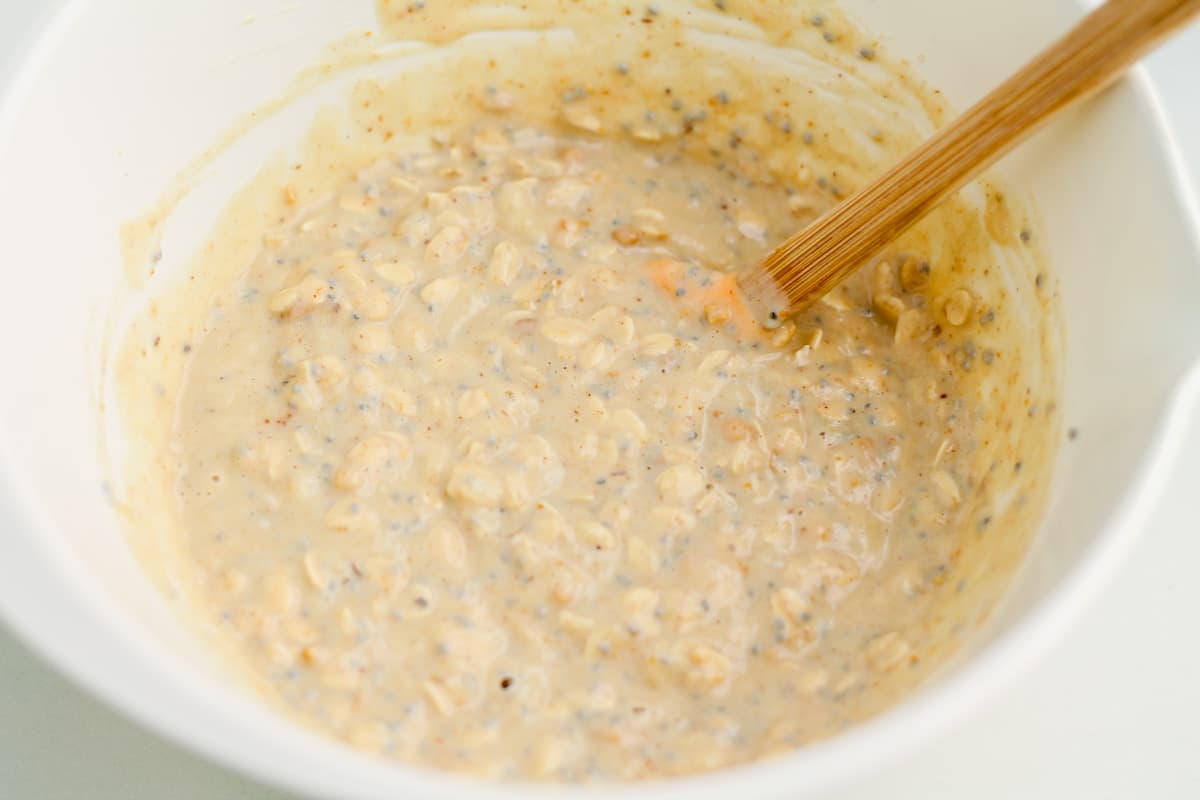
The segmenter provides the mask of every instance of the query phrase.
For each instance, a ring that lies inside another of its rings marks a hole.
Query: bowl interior
[[[99,363],[107,333],[105,312],[121,271],[120,224],[151,206],[172,175],[220,138],[238,116],[271,101],[334,37],[373,26],[373,3],[304,0],[214,0],[200,5],[93,0],[65,4],[11,86],[0,88],[0,234],[8,247],[1,270],[10,302],[0,320],[0,353],[6,368],[0,400],[0,614],[66,671],[133,715],[210,755],[274,781],[331,794],[382,795],[404,789],[439,795],[462,788],[458,780],[376,763],[289,725],[222,680],[223,670],[180,625],[132,559],[117,520],[95,443],[106,411]],[[1034,631],[1063,584],[1087,573],[1111,553],[1141,489],[1173,388],[1200,351],[1200,316],[1194,311],[1200,268],[1150,101],[1136,83],[1127,82],[1055,124],[1002,165],[1002,172],[1031,190],[1042,214],[1049,262],[1060,276],[1068,334],[1064,423],[1079,433],[1062,451],[1056,496],[1034,549],[997,619],[953,678],[969,683],[986,662],[1001,670],[1021,643],[1003,640],[1008,631]],[[969,2],[854,0],[845,4],[961,108],[1072,23],[1081,11],[1071,0],[976,0]],[[333,83],[287,107],[240,139],[206,172],[166,232],[162,270],[182,266],[231,192],[266,159],[303,131],[316,105],[338,95]],[[811,787],[902,745],[895,729],[869,725],[847,737],[731,778],[767,790],[784,770],[805,770]],[[936,684],[892,714],[931,718],[943,713]],[[672,784],[673,791],[716,795],[722,782]]]

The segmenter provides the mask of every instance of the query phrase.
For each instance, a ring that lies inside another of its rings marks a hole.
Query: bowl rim
[[[366,797],[407,788],[427,796],[525,797],[718,798],[732,791],[766,797],[786,790],[804,795],[843,780],[867,764],[872,771],[896,760],[967,716],[1031,669],[1083,609],[1091,603],[1125,557],[1164,490],[1194,408],[1200,406],[1200,356],[1175,383],[1116,509],[1099,529],[1092,544],[1033,612],[1023,617],[955,669],[882,714],[839,735],[784,756],[696,776],[590,787],[485,783],[422,768],[381,762],[314,734],[305,734],[329,763],[342,766],[322,775],[312,768],[300,775],[294,761],[275,760],[213,730],[200,731],[182,722],[168,706],[156,704],[143,687],[110,671],[93,668],[80,645],[23,611],[22,587],[0,580],[0,620],[26,646],[94,698],[183,749],[262,782],[302,794],[347,795],[346,778],[352,769]],[[46,8],[11,53],[8,78],[0,78],[0,148],[6,144],[39,76],[72,26],[91,0],[67,0]],[[1148,112],[1145,124],[1158,144],[1190,238],[1192,262],[1200,266],[1200,203],[1189,181],[1180,143],[1167,121],[1161,97],[1142,66],[1129,76],[1135,98]],[[45,527],[19,491],[23,478],[6,454],[4,427],[0,426],[0,513],[12,537]],[[72,614],[91,616],[99,629],[124,641],[126,659],[136,657],[133,637],[94,608],[84,608],[76,597]],[[190,693],[180,675],[160,674],[164,689]],[[47,550],[44,542],[30,535],[24,543],[32,550]],[[46,565],[47,577],[65,584],[65,576]],[[804,786],[790,785],[798,777],[804,777]],[[1073,0],[1076,7],[1093,4]]]

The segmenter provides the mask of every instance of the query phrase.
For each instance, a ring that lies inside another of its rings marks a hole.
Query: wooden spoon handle
[[[1200,12],[1200,0],[1108,0],[1059,40],[895,166],[776,248],[746,280],[747,290],[765,297],[774,290],[783,294],[792,310],[799,310],[837,285],[937,205],[943,198],[974,177],[1062,108],[1105,87],[1162,39]]]

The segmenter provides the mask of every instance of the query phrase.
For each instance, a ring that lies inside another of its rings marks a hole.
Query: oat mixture
[[[355,96],[360,136],[383,155],[318,191],[293,184],[336,160],[298,162],[271,188],[283,211],[236,241],[253,241],[257,254],[177,337],[163,311],[135,335],[137,368],[178,355],[179,388],[164,376],[148,400],[170,416],[164,440],[172,506],[165,536],[179,544],[190,572],[175,584],[270,694],[313,727],[387,758],[506,779],[621,780],[691,773],[787,752],[877,714],[920,683],[989,612],[1028,541],[1023,533],[996,538],[994,522],[1024,530],[1039,511],[1042,430],[1052,425],[1054,382],[1037,377],[1039,351],[1015,346],[1012,331],[1045,336],[1033,322],[1013,327],[1022,296],[1050,303],[1043,276],[1001,270],[1007,252],[1032,261],[1029,227],[993,188],[895,248],[806,312],[781,322],[755,316],[730,299],[731,276],[835,202],[871,169],[844,155],[851,139],[821,124],[854,106],[817,118],[798,105],[770,108],[743,86],[771,87],[761,68],[693,89],[663,67],[643,84],[648,110],[631,116],[620,95],[668,14],[612,23],[629,49],[589,61],[540,43],[545,64],[586,76],[540,88],[497,74],[445,102],[466,112],[393,138],[385,98],[409,95],[370,84]],[[794,30],[841,58],[828,80],[878,68],[875,45],[828,13],[803,15]],[[900,116],[892,131],[861,125],[862,141],[901,149]],[[429,22],[412,6],[397,13],[419,27]],[[531,3],[537,9],[569,19],[554,3]]]
[[[670,148],[641,148],[487,124],[379,166],[277,235],[216,317],[194,360],[180,415],[181,493],[196,552],[229,609],[229,626],[290,702],[360,745],[448,768],[487,764],[505,774],[628,777],[713,767],[828,734],[849,722],[845,697],[867,692],[880,673],[911,667],[921,613],[920,586],[956,546],[962,474],[958,452],[976,433],[945,421],[954,376],[942,372],[925,340],[934,321],[920,256],[882,261],[869,276],[795,321],[740,339],[729,305],[713,299],[694,317],[679,305],[721,278],[704,265],[753,263],[820,201],[804,193],[787,197],[679,159]],[[946,324],[963,324],[972,299],[964,293],[946,299]]]

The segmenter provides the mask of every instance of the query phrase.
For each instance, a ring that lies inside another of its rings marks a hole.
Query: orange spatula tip
[[[659,258],[648,263],[647,269],[653,283],[676,301],[683,313],[700,316],[711,325],[718,327],[729,326],[740,338],[756,337],[776,328],[783,322],[786,303],[780,298],[775,305],[761,303],[758,294],[749,295],[744,292],[735,275],[668,258]]]

